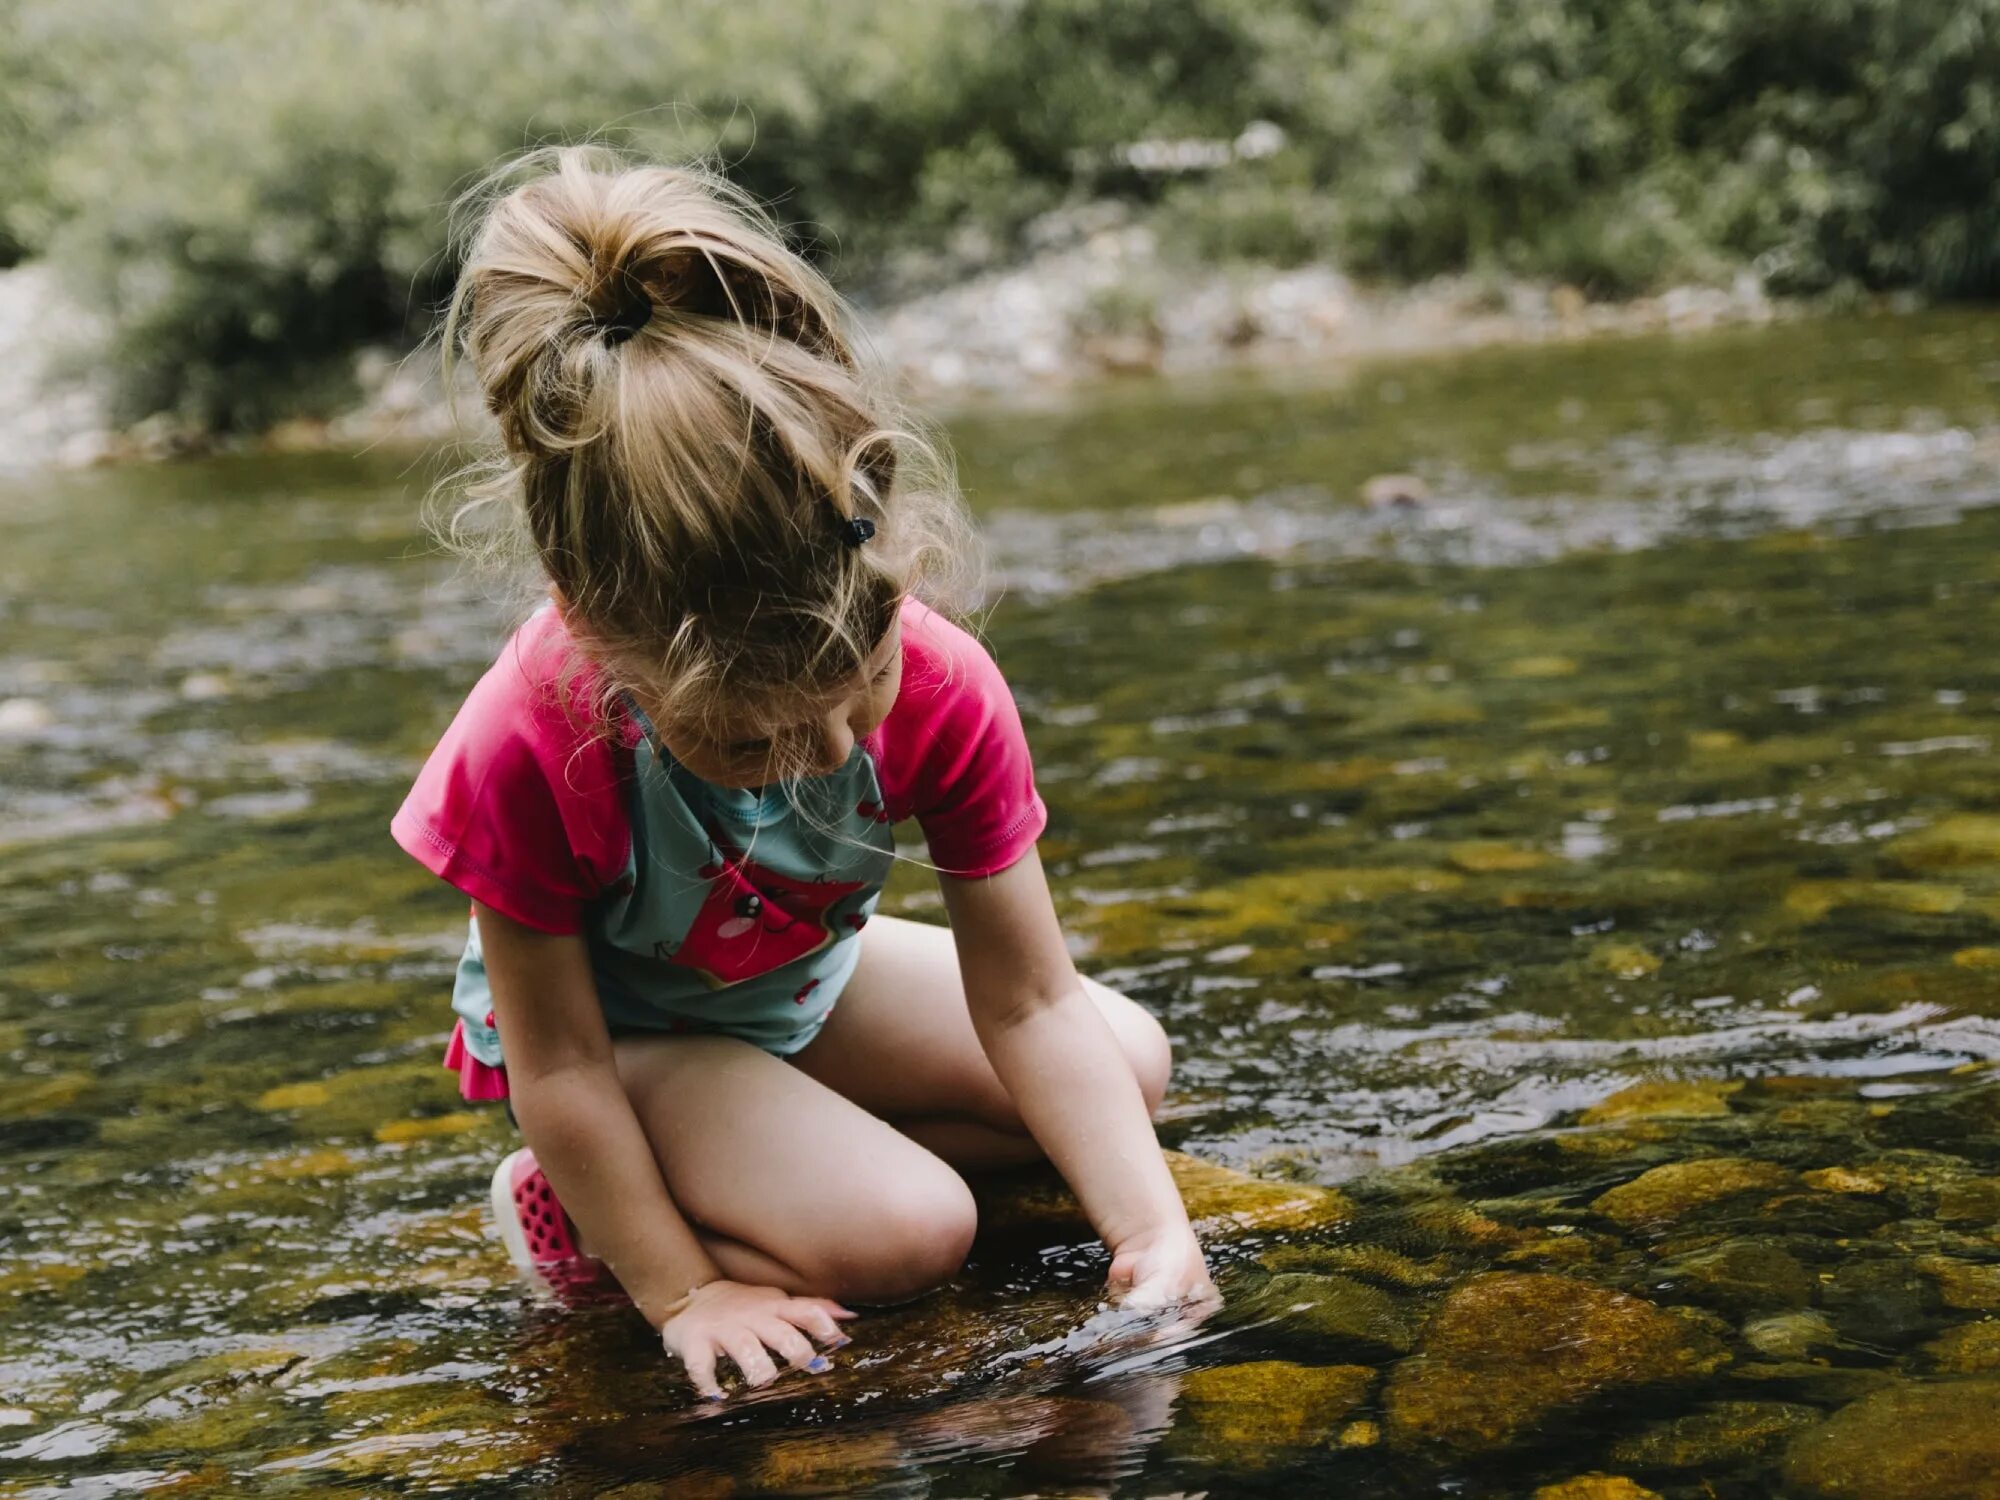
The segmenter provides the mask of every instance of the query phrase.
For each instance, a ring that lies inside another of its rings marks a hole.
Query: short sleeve
[[[883,725],[880,764],[886,801],[897,816],[915,816],[924,832],[931,860],[944,874],[967,878],[996,874],[1014,864],[1031,849],[1047,824],[1047,810],[1035,787],[1032,761],[1019,711],[998,666],[978,641],[923,606],[911,604],[904,611],[904,678],[897,705]]]
[[[610,742],[559,700],[561,629],[547,610],[522,627],[455,716],[391,823],[391,834],[406,852],[468,897],[528,926],[556,934],[580,931],[585,905],[621,876],[631,847],[616,756]]]

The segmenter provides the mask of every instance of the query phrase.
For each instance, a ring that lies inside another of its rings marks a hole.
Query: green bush
[[[1074,198],[1119,196],[1191,255],[1288,263],[1331,255],[1358,272],[1400,279],[1456,270],[1558,277],[1612,295],[1754,264],[1782,289],[1913,286],[1952,296],[2000,291],[2000,0],[960,0],[318,0],[308,7],[255,0],[0,0],[0,260],[43,255],[113,327],[105,358],[128,416],[166,408],[215,427],[252,425],[335,400],[356,344],[415,338],[450,282],[443,214],[455,192],[499,157],[548,140],[594,137],[665,155],[711,154],[777,210],[851,288],[879,290],[1011,252],[1030,218]],[[1230,140],[1255,118],[1277,122],[1290,144],[1275,157],[1177,178],[1133,170],[1115,148],[1146,137]]]

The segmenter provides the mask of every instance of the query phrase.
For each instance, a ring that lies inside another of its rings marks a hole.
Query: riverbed
[[[1042,850],[1079,965],[1153,1009],[1178,1049],[1162,1140],[1202,1161],[1297,1191],[1300,1208],[1212,1220],[1228,1310],[1210,1328],[1139,1347],[1082,1333],[1104,1266],[1085,1234],[1007,1207],[951,1295],[860,1324],[843,1374],[698,1419],[627,1309],[564,1315],[527,1301],[482,1222],[485,1178],[513,1136],[497,1109],[466,1106],[439,1065],[463,902],[394,850],[385,827],[424,754],[523,606],[521,594],[437,555],[417,515],[434,467],[421,455],[243,457],[9,480],[0,513],[0,1496],[71,1500],[110,1494],[1197,1494],[1521,1495],[1598,1474],[1597,1495],[1993,1495],[1991,1469],[1896,1469],[1894,1434],[1939,1430],[1946,1450],[1992,1443],[2000,1291],[2000,691],[2000,315],[1954,311],[1112,387],[956,417],[950,431],[992,554],[974,619],[1017,690],[1052,818]],[[1503,1399],[1563,1315],[1576,1382]],[[942,919],[915,865],[892,883],[886,909]]]

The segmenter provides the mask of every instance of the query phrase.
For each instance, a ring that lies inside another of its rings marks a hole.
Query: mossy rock
[[[1794,1173],[1773,1163],[1744,1158],[1720,1157],[1670,1163],[1655,1167],[1629,1182],[1601,1194],[1590,1206],[1626,1229],[1653,1230],[1669,1227],[1699,1210],[1733,1199],[1772,1195],[1798,1183]]]
[[[1533,1493],[1532,1500],[1662,1500],[1657,1492],[1644,1487],[1627,1477],[1593,1472],[1538,1487]]]
[[[1613,1393],[1700,1378],[1728,1362],[1720,1341],[1707,1329],[1629,1295],[1559,1275],[1494,1273],[1474,1277],[1453,1290],[1427,1325],[1419,1354],[1394,1367],[1384,1398],[1391,1444],[1404,1448],[1435,1445],[1465,1453],[1504,1448],[1538,1431],[1550,1416],[1568,1407]]]
[[[1919,1269],[1934,1279],[1941,1300],[1946,1307],[1960,1310],[1987,1311],[2000,1310],[2000,1264],[1985,1264],[1938,1255],[1924,1257],[1918,1264]]]
[[[1884,852],[1896,863],[1908,869],[1931,870],[2000,863],[2000,816],[1969,814],[1948,817],[1926,828],[1915,831],[1889,842]]]
[[[1699,1470],[1762,1458],[1782,1446],[1789,1437],[1818,1422],[1823,1414],[1815,1406],[1779,1401],[1722,1401],[1651,1426],[1614,1443],[1608,1453],[1613,1462],[1645,1470]]]
[[[1900,1382],[1852,1404],[1791,1442],[1784,1465],[1784,1479],[1792,1489],[1815,1500],[2000,1500],[2000,1378],[1977,1378],[1922,1385]]]
[[[1851,1259],[1842,1264],[1821,1291],[1821,1301],[1829,1317],[1846,1337],[1865,1344],[1889,1347],[1905,1343],[1937,1326],[1940,1299],[1935,1283],[1912,1261],[1902,1257],[1869,1260]]]
[[[1206,1237],[1265,1231],[1305,1232],[1338,1224],[1351,1216],[1351,1206],[1342,1194],[1313,1185],[1267,1181],[1178,1152],[1163,1153],[1196,1231]],[[1039,1167],[985,1179],[977,1183],[982,1231],[1011,1236],[1033,1234],[1052,1240],[1067,1236],[1083,1242],[1096,1239],[1078,1201],[1053,1170]]]
[[[1979,1227],[2000,1226],[2000,1178],[1985,1177],[1969,1179],[1947,1185],[1939,1190],[1935,1215],[1941,1223]]]
[[[1310,1366],[1281,1361],[1258,1361],[1199,1370],[1182,1378],[1172,1443],[1177,1451],[1219,1467],[1260,1466],[1281,1459],[1286,1452],[1331,1443],[1344,1419],[1366,1399],[1376,1372],[1358,1365]]]
[[[1952,1328],[1927,1345],[1923,1351],[1928,1368],[1943,1374],[1977,1374],[2000,1373],[2000,1319],[1989,1319]]]
[[[1730,1114],[1729,1098],[1744,1088],[1742,1081],[1720,1080],[1646,1080],[1615,1092],[1584,1111],[1579,1122],[1588,1125],[1635,1119],[1676,1119],[1718,1117]]]
[[[1778,1246],[1761,1239],[1733,1239],[1713,1247],[1675,1256],[1657,1263],[1648,1277],[1653,1293],[1688,1300],[1736,1314],[1780,1308],[1800,1309],[1811,1303],[1816,1280],[1797,1259]]]
[[[1278,1274],[1234,1310],[1234,1315],[1270,1323],[1270,1331],[1279,1335],[1305,1335],[1374,1355],[1407,1353],[1415,1344],[1417,1320],[1413,1313],[1388,1292],[1346,1276],[1303,1273]]]

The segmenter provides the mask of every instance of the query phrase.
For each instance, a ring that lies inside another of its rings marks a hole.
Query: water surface
[[[1990,1216],[1952,1221],[1936,1186],[2000,1171],[1974,1089],[2000,1047],[2000,346],[1995,316],[1960,312],[1153,387],[961,417],[952,430],[995,551],[985,632],[1021,697],[1053,821],[1043,850],[1079,962],[1160,1014],[1180,1054],[1162,1135],[1175,1147],[1273,1179],[1342,1186],[1367,1208],[1337,1231],[1264,1232],[1219,1251],[1243,1307],[1278,1273],[1409,1242],[1424,1203],[1468,1204],[1524,1235],[1661,1160],[1759,1152],[1806,1076],[1827,1108],[1788,1173],[1926,1152],[1922,1191],[1872,1226],[1780,1208],[1756,1230],[1831,1285],[1860,1235],[1960,1223],[1923,1252],[1984,1271],[2000,1258]],[[381,453],[357,460],[254,459],[64,476],[0,495],[0,1264],[0,1495],[509,1493],[1284,1494],[1336,1479],[1358,1494],[1517,1493],[1590,1466],[1640,1474],[1660,1493],[1773,1493],[1783,1445],[1732,1437],[1694,1465],[1611,1455],[1643,1416],[1563,1417],[1513,1443],[1499,1467],[1402,1440],[1382,1404],[1409,1345],[1227,1317],[1204,1340],[1138,1357],[1073,1339],[1103,1265],[1086,1243],[988,1245],[948,1312],[874,1319],[839,1383],[693,1423],[641,1329],[613,1311],[568,1318],[525,1304],[481,1222],[485,1175],[511,1138],[497,1112],[465,1108],[437,1065],[461,904],[387,842],[386,817],[518,606],[430,553],[415,523],[422,465]],[[1274,1359],[1386,1373],[1328,1429],[1282,1440],[1234,1434],[1205,1377]],[[1831,1364],[1934,1382],[1937,1340],[1993,1305],[1929,1269],[1924,1316],[1857,1334],[1832,1293],[1807,1296],[1846,1342]],[[1549,1154],[1590,1104],[1640,1079],[1691,1080],[1721,1104],[1608,1150]],[[1600,1219],[1572,1273],[1672,1303],[1653,1270],[1699,1248]],[[1375,1262],[1364,1283],[1421,1300],[1503,1259],[1465,1236],[1424,1249],[1428,1291]],[[1863,1394],[1823,1385],[1785,1398],[1801,1431]],[[1368,506],[1359,488],[1385,470],[1416,475],[1419,504]],[[1716,1337],[1755,1367],[1754,1319],[1732,1304]],[[935,917],[937,898],[911,873],[892,886],[892,908]]]

